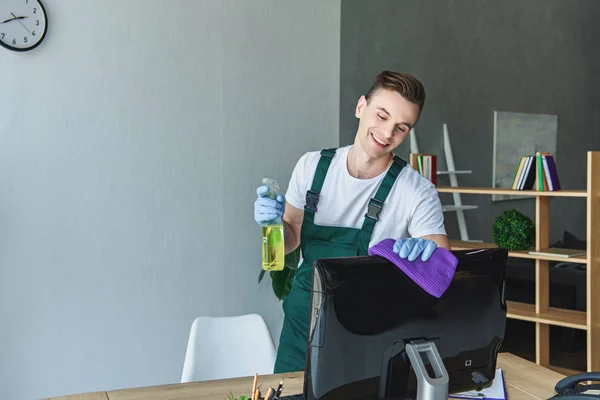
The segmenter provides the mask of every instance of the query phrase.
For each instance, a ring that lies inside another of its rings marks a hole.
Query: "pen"
[[[251,400],[259,400],[254,396],[256,395],[257,387],[258,375],[256,372],[254,375],[253,387],[252,389]]]
[[[281,379],[276,392],[275,394],[275,398],[279,398],[281,394],[282,390],[283,383],[283,379]]]
[[[266,400],[270,400],[271,396],[272,394],[273,396],[274,392],[273,388],[269,388],[264,399]]]
[[[486,396],[482,393],[478,393],[472,394],[462,393],[462,394],[455,396],[450,396],[448,397],[459,398],[480,399],[484,399],[485,397]]]

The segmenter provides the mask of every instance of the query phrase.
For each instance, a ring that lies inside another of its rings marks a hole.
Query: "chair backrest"
[[[249,314],[240,316],[224,317],[210,317],[202,316],[195,319],[191,328],[181,379],[181,383],[188,382],[239,377],[273,373],[276,354],[275,346],[268,328],[262,317],[256,314]]]

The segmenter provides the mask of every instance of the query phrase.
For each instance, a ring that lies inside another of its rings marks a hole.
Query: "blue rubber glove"
[[[397,240],[392,250],[402,258],[408,258],[409,261],[414,261],[421,254],[421,261],[427,261],[431,256],[437,247],[436,243],[429,240],[418,238],[410,238],[406,239]]]
[[[268,186],[260,186],[257,190],[257,194],[258,196],[254,204],[254,216],[256,223],[260,225],[266,222],[271,221],[277,218],[282,218],[285,208],[285,198],[283,195],[279,194],[275,200],[267,197],[266,196],[269,190]]]

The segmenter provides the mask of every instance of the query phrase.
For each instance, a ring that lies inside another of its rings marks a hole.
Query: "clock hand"
[[[12,21],[16,19],[16,17],[12,17],[14,18],[11,18],[1,22],[1,24],[2,24]],[[11,14],[14,16],[14,15],[12,12]]]
[[[16,17],[11,11],[12,16],[13,14],[14,19],[18,20],[18,21],[29,34],[32,35],[32,34],[19,19],[20,18]]]
[[[7,20],[0,22],[0,24],[2,24],[16,20],[18,20],[28,18],[27,16],[20,16],[22,17],[11,18]]]

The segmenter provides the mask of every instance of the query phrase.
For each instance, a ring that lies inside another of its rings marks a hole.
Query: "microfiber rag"
[[[433,296],[440,298],[449,286],[453,278],[458,263],[458,259],[448,250],[440,247],[436,248],[433,253],[427,261],[422,261],[419,257],[413,261],[401,258],[393,249],[396,240],[392,239],[384,239],[369,249],[369,255],[375,255],[383,257],[387,259],[394,264],[424,290]]]

